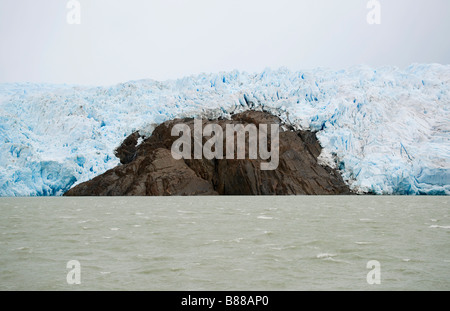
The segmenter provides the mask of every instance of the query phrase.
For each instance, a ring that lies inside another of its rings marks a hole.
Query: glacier
[[[430,64],[414,64],[404,69],[389,66],[376,68],[361,65],[337,71],[323,68],[301,71],[291,71],[285,68],[275,70],[267,69],[260,73],[250,73],[235,71],[210,74],[200,74],[169,81],[139,80],[103,87],[25,83],[0,83],[0,196],[59,196],[76,184],[89,180],[119,164],[113,150],[131,133],[138,130],[148,137],[156,125],[170,119],[182,117],[229,117],[232,113],[250,109],[270,111],[298,129],[309,129],[315,131],[323,148],[320,158],[322,164],[337,168],[351,189],[359,193],[419,195],[450,195],[450,65]]]

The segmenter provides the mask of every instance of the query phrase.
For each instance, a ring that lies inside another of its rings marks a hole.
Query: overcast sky
[[[381,25],[369,25],[366,20],[368,0],[81,0],[81,25],[69,25],[66,20],[68,0],[0,0],[0,82],[42,82],[105,85],[147,78],[165,80],[205,72],[231,71],[235,69],[256,73],[267,67],[274,69],[283,66],[293,70],[327,67],[333,69],[343,69],[359,64],[374,66],[392,65],[404,68],[414,62],[450,64],[450,0],[381,0]]]

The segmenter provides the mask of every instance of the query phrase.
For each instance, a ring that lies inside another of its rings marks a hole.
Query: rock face
[[[89,181],[78,185],[67,192],[65,196],[123,196],[127,195],[144,196],[188,195],[321,195],[352,194],[337,171],[319,164],[317,159],[322,149],[314,133],[309,131],[294,131],[281,122],[279,118],[265,112],[247,111],[233,116],[231,120],[203,120],[203,127],[208,124],[219,124],[225,131],[226,124],[255,124],[258,129],[260,124],[278,124],[281,129],[279,135],[279,166],[274,170],[261,170],[261,163],[271,160],[262,160],[259,156],[255,159],[249,159],[247,150],[245,159],[226,159],[224,146],[224,158],[208,160],[204,157],[200,159],[174,159],[171,152],[172,145],[180,136],[171,136],[172,127],[177,124],[187,124],[194,134],[194,119],[176,119],[162,123],[154,130],[151,136],[138,145],[140,136],[138,132],[132,134],[114,151],[122,164]],[[210,137],[203,137],[204,144]]]

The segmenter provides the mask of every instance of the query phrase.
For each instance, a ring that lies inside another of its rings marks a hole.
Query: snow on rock
[[[138,129],[148,137],[156,124],[178,117],[229,117],[230,113],[251,109],[262,109],[278,115],[295,127],[317,131],[319,140],[324,148],[320,158],[324,164],[337,167],[352,189],[361,193],[370,192],[381,194],[450,194],[450,65],[428,64],[415,64],[403,70],[393,67],[372,68],[360,66],[340,71],[321,69],[293,72],[283,68],[275,71],[269,69],[257,74],[233,71],[219,74],[203,74],[162,82],[150,80],[134,81],[108,87],[89,87],[41,84],[0,84],[0,196],[24,196],[61,195],[71,187],[94,177],[119,164],[113,150],[129,135]]]

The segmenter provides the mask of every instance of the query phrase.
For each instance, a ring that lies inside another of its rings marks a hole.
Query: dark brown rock
[[[138,140],[140,136],[138,132],[134,132],[134,133],[128,136],[121,145],[115,151],[115,156],[120,159],[121,164],[125,164],[129,163],[135,158],[136,154],[136,146],[138,142]]]
[[[248,149],[246,159],[208,159],[187,159],[175,160],[171,154],[172,143],[180,137],[171,137],[171,130],[174,125],[180,123],[188,124],[193,134],[194,119],[176,119],[161,123],[145,141],[136,147],[139,137],[137,132],[130,135],[115,152],[122,164],[89,181],[70,189],[65,196],[112,196],[133,195],[146,196],[179,195],[290,195],[310,194],[315,195],[352,194],[338,172],[333,169],[319,165],[317,159],[322,149],[315,133],[308,131],[295,131],[282,124],[279,118],[265,112],[247,111],[233,116],[231,120],[203,120],[203,126],[209,123],[220,124],[224,130],[227,124],[262,124],[278,124],[288,129],[279,133],[279,164],[276,170],[260,170],[262,159],[248,159]],[[203,138],[203,144],[210,138]],[[224,142],[224,156],[226,151]]]

